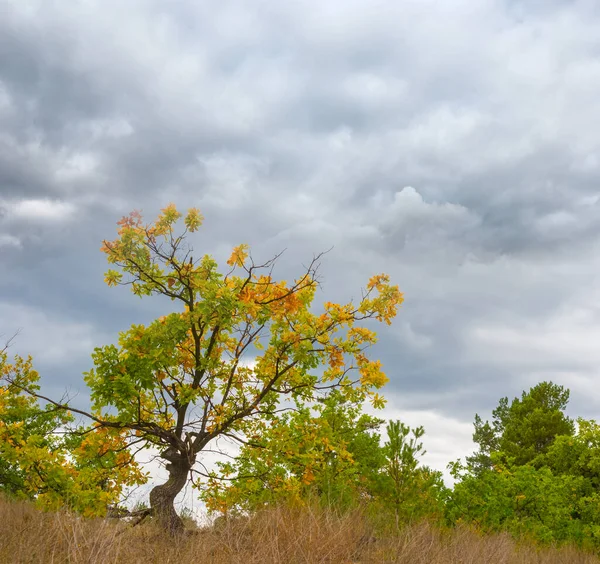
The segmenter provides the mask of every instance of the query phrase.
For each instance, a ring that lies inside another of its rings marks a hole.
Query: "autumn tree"
[[[282,399],[292,402],[312,401],[321,392],[335,388],[352,402],[369,399],[376,408],[385,400],[376,392],[388,381],[379,361],[369,359],[365,350],[377,340],[374,331],[360,323],[372,319],[390,324],[403,298],[397,287],[390,284],[387,275],[372,276],[359,302],[343,304],[325,303],[319,313],[311,310],[317,288],[318,255],[292,283],[274,279],[273,272],[277,257],[258,264],[251,258],[247,245],[235,247],[222,274],[211,255],[197,256],[188,244],[188,235],[199,228],[203,220],[198,210],[190,209],[184,216],[172,204],[166,207],[152,224],[144,224],[141,215],[135,211],[120,221],[116,240],[104,242],[102,249],[111,265],[105,279],[109,286],[128,285],[136,296],[166,296],[178,304],[175,310],[146,325],[135,325],[120,334],[118,344],[96,348],[93,356],[94,366],[85,376],[94,406],[88,414],[97,427],[128,432],[131,442],[140,440],[159,449],[170,477],[151,491],[149,498],[152,513],[163,527],[175,535],[184,527],[174,508],[174,498],[182,490],[202,452],[220,436],[240,441],[251,440],[265,432],[271,419],[284,407]],[[179,232],[176,226],[182,217],[184,225]]]
[[[50,403],[42,406],[33,394],[39,391],[39,374],[34,370],[31,357],[25,358],[17,355],[10,361],[5,347],[0,353],[0,492],[11,497],[30,499],[42,508],[51,509],[67,506],[87,516],[104,515],[108,506],[118,503],[125,487],[144,483],[145,477],[136,463],[123,434],[119,429],[76,425],[72,413]]]

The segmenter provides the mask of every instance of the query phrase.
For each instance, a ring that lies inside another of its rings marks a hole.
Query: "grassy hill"
[[[375,536],[370,521],[358,512],[341,517],[319,509],[275,509],[260,513],[251,519],[223,520],[213,527],[193,529],[177,542],[165,536],[150,523],[135,527],[100,519],[84,519],[65,512],[42,513],[27,503],[0,500],[0,563],[143,564],[195,564],[199,562],[213,564],[373,563],[382,562],[409,564],[600,564],[600,558],[571,548],[539,548],[531,544],[517,543],[507,535],[481,535],[465,528],[443,531],[423,523],[407,527],[399,533],[383,538]]]

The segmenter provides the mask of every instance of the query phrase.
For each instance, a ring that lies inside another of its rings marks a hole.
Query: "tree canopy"
[[[471,466],[477,470],[490,469],[493,465],[490,453],[495,453],[497,459],[502,459],[518,465],[523,465],[528,463],[543,464],[545,454],[557,436],[574,434],[574,422],[564,412],[569,400],[569,390],[550,382],[541,382],[522,394],[521,398],[514,398],[510,404],[507,397],[501,398],[497,407],[492,413],[492,422],[483,422],[479,415],[475,416],[473,440],[479,445],[479,449],[473,456],[466,458]]]
[[[481,447],[474,455],[467,458],[467,464],[454,463],[450,466],[457,481],[446,509],[449,521],[474,523],[485,531],[507,530],[518,536],[527,535],[545,542],[575,542],[581,545],[597,548],[600,531],[600,514],[598,510],[600,475],[600,437],[599,428],[595,421],[580,419],[575,423],[564,413],[569,397],[569,390],[550,382],[542,382],[509,403],[507,398],[502,398],[493,413],[493,423],[485,422],[476,415],[474,440]]]

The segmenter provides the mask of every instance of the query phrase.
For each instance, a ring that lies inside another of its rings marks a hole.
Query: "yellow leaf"
[[[233,251],[227,263],[230,266],[238,266],[240,267],[244,265],[244,263],[248,256],[248,244],[242,244],[234,248]]]
[[[200,212],[197,208],[190,208],[186,216],[184,221],[187,228],[192,232],[196,231],[201,225],[204,218]]]

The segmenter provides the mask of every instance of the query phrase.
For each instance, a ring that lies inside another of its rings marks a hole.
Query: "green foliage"
[[[16,497],[35,500],[39,506],[46,508],[70,507],[88,516],[104,514],[108,506],[117,502],[125,486],[142,483],[145,479],[129,451],[128,446],[118,431],[91,427],[85,428],[72,425],[74,419],[71,413],[50,404],[42,408],[36,398],[26,391],[39,391],[39,375],[33,368],[31,358],[23,359],[17,355],[12,363],[8,362],[6,351],[0,351],[0,492]]]
[[[284,503],[295,504],[317,499],[329,506],[346,508],[356,504],[360,498],[374,495],[380,477],[378,473],[385,459],[379,444],[379,435],[375,432],[383,421],[362,413],[358,404],[348,401],[338,390],[334,390],[311,405],[302,405],[273,419],[264,432],[246,442],[235,460],[218,464],[221,471],[212,475],[201,495],[210,509],[223,511],[252,510],[270,504]]]
[[[598,518],[598,495],[584,477],[565,474],[554,475],[548,467],[536,468],[530,464],[510,469],[499,467],[495,471],[489,470],[476,476],[466,475],[455,486],[452,497],[452,503],[448,505],[448,514],[451,522],[467,522],[477,524],[484,532],[508,531],[518,537],[532,537],[542,542],[573,542],[587,547],[598,546],[599,523]]]
[[[600,487],[600,426],[593,420],[587,420],[581,418],[577,420],[577,434],[558,436],[548,450],[546,458],[547,465],[555,474],[569,474],[586,478],[594,488]]]
[[[119,221],[118,239],[103,245],[109,264],[117,266],[105,274],[108,285],[127,283],[137,295],[164,295],[179,303],[184,309],[161,317],[148,326],[136,325],[120,335],[118,346],[110,345],[94,350],[94,368],[85,375],[96,408],[106,423],[128,428],[147,441],[178,450],[182,457],[190,461],[213,439],[224,433],[255,434],[264,430],[266,420],[274,414],[282,395],[300,403],[313,400],[317,383],[338,387],[349,401],[370,400],[381,407],[382,399],[374,392],[387,382],[379,362],[367,359],[364,349],[377,340],[375,334],[356,322],[372,317],[389,324],[403,298],[396,286],[391,286],[386,275],[373,276],[359,305],[325,303],[321,316],[310,312],[316,289],[316,261],[292,284],[271,278],[273,260],[257,266],[251,259],[246,244],[235,247],[228,262],[229,270],[222,274],[213,258],[207,255],[195,260],[185,242],[187,233],[196,230],[203,220],[197,209],[190,209],[184,219],[185,228],[177,235],[174,228],[183,215],[172,204],[164,208],[154,223],[145,226],[137,211]],[[349,377],[356,370],[358,378]]]
[[[252,511],[269,505],[319,503],[341,512],[359,506],[366,507],[384,529],[394,522],[397,528],[402,524],[423,518],[440,519],[443,515],[443,501],[448,494],[440,473],[419,465],[419,458],[424,452],[420,439],[424,433],[423,428],[412,429],[398,421],[388,423],[388,441],[383,445],[378,431],[383,421],[362,413],[359,405],[347,401],[335,390],[311,408],[305,406],[280,416],[262,435],[246,443],[234,460],[220,464],[220,471],[212,475],[201,495],[209,508],[223,512]]]
[[[419,465],[419,458],[426,453],[420,440],[426,432],[423,427],[411,428],[400,421],[390,421],[386,429],[388,438],[383,447],[383,452],[385,460],[382,470],[382,481],[379,497],[385,506],[393,508],[396,525],[426,517],[430,519],[439,517],[443,512],[443,499],[447,496],[447,491],[444,485],[441,473]]]
[[[476,415],[474,439],[481,447],[474,456],[467,458],[467,464],[453,463],[451,467],[456,483],[445,511],[450,523],[464,522],[473,523],[485,531],[508,531],[517,536],[531,537],[541,542],[573,542],[586,547],[600,548],[600,517],[598,488],[600,484],[600,429],[594,421],[578,420],[576,426],[564,413],[570,392],[560,386],[545,382],[536,386],[509,405],[507,398],[503,398],[493,413],[493,423],[484,422]]]
[[[508,531],[517,536],[530,536],[544,542],[557,542],[573,540],[583,534],[583,522],[573,518],[576,502],[584,486],[582,478],[567,475],[555,476],[549,468],[535,468],[531,464],[510,469],[497,467],[497,470],[488,470],[477,476],[466,476],[454,487],[453,502],[448,511],[453,521],[463,521],[475,523],[486,532]]]
[[[50,407],[41,409],[36,399],[23,392],[22,385],[38,389],[38,374],[33,370],[31,358],[24,359],[16,356],[13,363],[9,363],[6,351],[0,351],[0,491],[5,494],[17,497],[35,497],[39,492],[29,486],[27,468],[23,461],[23,451],[29,447],[43,453],[49,453],[59,451],[60,436],[55,433],[71,419],[66,412],[58,412]],[[7,376],[12,376],[12,382],[5,381]]]
[[[466,460],[475,472],[492,468],[491,454],[496,452],[496,459],[505,463],[518,466],[530,463],[541,467],[546,463],[545,455],[556,437],[562,435],[572,435],[574,431],[574,422],[563,413],[569,399],[569,391],[562,387],[548,382],[542,382],[522,394],[522,398],[514,398],[510,405],[506,396],[500,400],[498,406],[492,413],[493,417],[492,422],[483,422],[479,415],[475,416],[473,440],[480,446],[479,451]]]

